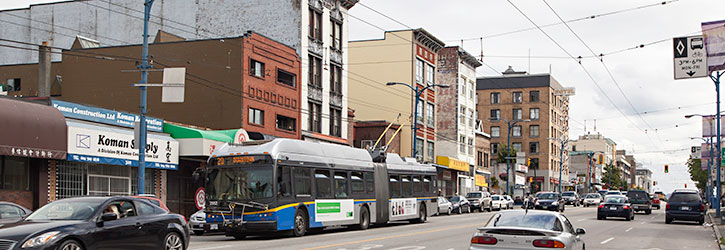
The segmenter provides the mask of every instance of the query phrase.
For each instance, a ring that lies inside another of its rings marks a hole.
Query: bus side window
[[[351,175],[352,192],[355,193],[361,193],[365,192],[364,182],[363,177],[363,173],[361,172],[352,172]]]
[[[295,193],[297,197],[310,197],[312,193],[311,192],[311,180],[310,169],[297,167],[292,170],[294,178],[294,187]]]
[[[389,179],[390,185],[390,197],[393,198],[397,198],[401,196],[400,194],[400,190],[401,191],[399,178],[400,177],[391,175]]]
[[[413,184],[413,193],[416,195],[420,195],[422,191],[422,186],[421,177],[419,176],[412,176]]]
[[[332,198],[332,191],[330,175],[330,171],[328,170],[315,170],[315,181],[317,193],[317,198]]]
[[[427,194],[431,192],[431,190],[433,183],[430,176],[424,176],[423,179],[423,192]]]
[[[290,167],[286,166],[278,166],[277,171],[277,178],[278,188],[277,192],[279,197],[287,197],[291,196],[291,190],[290,186],[291,182],[290,177],[291,179],[290,172]]]
[[[366,184],[365,189],[367,193],[373,193],[374,191],[375,186],[374,185],[374,176],[373,172],[364,172],[365,186]]]
[[[335,194],[335,198],[347,198],[348,196],[348,179],[347,172],[337,171],[335,172],[334,173],[334,182]]]
[[[411,195],[412,190],[410,176],[403,176],[401,177],[402,189],[402,197],[404,198],[408,198],[412,196],[412,193]]]

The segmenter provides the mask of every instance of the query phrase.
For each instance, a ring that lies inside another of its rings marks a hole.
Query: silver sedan
[[[437,198],[438,204],[438,210],[437,215],[444,214],[450,215],[452,211],[452,207],[450,201],[449,201],[444,197],[439,197]]]
[[[574,229],[569,220],[562,214],[556,212],[527,210],[513,210],[500,212],[491,217],[485,226],[478,228],[476,232],[472,237],[469,249],[474,250],[501,249],[528,249],[551,248],[574,249],[585,249],[585,243],[581,237],[587,232],[582,228]]]

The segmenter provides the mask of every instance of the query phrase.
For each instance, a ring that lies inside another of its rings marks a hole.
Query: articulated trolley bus
[[[366,150],[331,144],[288,139],[275,139],[270,141],[251,142],[238,145],[225,144],[214,151],[203,174],[205,178],[207,223],[212,227],[218,227],[228,235],[239,239],[251,234],[281,231],[291,231],[294,236],[301,236],[312,229],[320,229],[330,226],[351,225],[361,229],[367,229],[371,223],[382,224],[393,221],[423,222],[437,211],[436,188],[436,170],[433,166],[404,161],[397,154],[371,153]]]

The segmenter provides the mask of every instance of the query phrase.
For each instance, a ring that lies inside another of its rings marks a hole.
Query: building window
[[[539,102],[539,91],[531,91],[529,92],[530,94],[530,102]]]
[[[342,67],[339,66],[331,63],[330,66],[330,91],[334,93],[341,94],[342,92]]]
[[[518,125],[512,127],[512,136],[515,137],[521,137],[522,135],[522,126]]]
[[[255,124],[260,125],[264,125],[264,111],[262,110],[257,109],[253,108],[250,107],[248,117],[249,115],[249,122]]]
[[[539,118],[539,108],[531,108],[530,111],[530,119],[533,120],[538,120]]]
[[[473,156],[474,150],[474,142],[473,138],[469,138],[468,141],[468,154],[469,156]]]
[[[496,104],[500,103],[500,93],[496,92],[492,92],[494,93],[491,93],[491,104]]]
[[[515,151],[518,152],[523,152],[522,149],[522,143],[520,142],[515,142],[511,144],[513,149],[517,150]]]
[[[539,153],[539,143],[537,142],[530,142],[529,145],[529,152],[532,153]]]
[[[522,109],[513,109],[512,116],[514,120],[521,120],[523,119],[522,114]]]
[[[10,92],[11,91],[20,91],[21,89],[21,79],[19,78],[10,78],[12,79],[7,79],[6,90],[6,91]]]
[[[309,58],[309,79],[311,85],[316,86],[319,88],[323,87],[322,86],[322,70],[321,63],[322,63],[320,58],[310,55]]]
[[[321,133],[321,104],[316,103],[312,102],[309,102],[309,110],[308,108],[309,114],[309,129],[313,132]]]
[[[331,39],[331,46],[333,49],[340,50],[342,49],[342,23],[340,23],[334,20],[331,20],[331,29],[330,33]]]
[[[500,127],[498,126],[492,126],[490,132],[491,130],[491,136],[492,138],[496,138],[500,137]]]
[[[416,137],[415,153],[415,157],[420,161],[422,161],[424,152],[423,151],[424,143],[423,139],[417,138]]]
[[[251,59],[250,60],[250,74],[262,78],[264,78],[264,74],[265,70],[264,63]]]
[[[483,160],[484,162],[483,156],[483,152],[481,151],[477,151],[476,162],[477,162],[476,165],[478,167],[483,167]]]
[[[25,158],[5,156],[6,157],[0,156],[0,190],[18,190],[29,191],[29,182],[30,178],[29,169],[29,159]]]
[[[296,131],[296,119],[280,115],[277,115],[276,119],[277,127],[277,128],[290,131]]]
[[[496,143],[492,143],[490,144],[491,148],[491,154],[494,155],[498,155],[498,145],[500,144]]]
[[[430,85],[434,84],[435,80],[435,67],[431,65],[427,64],[426,67],[426,81],[428,85]]]
[[[512,99],[513,103],[522,103],[522,92],[513,92],[512,95]]]
[[[474,98],[474,95],[475,89],[473,81],[470,81],[469,79],[469,98]]]
[[[465,97],[467,88],[466,85],[467,78],[463,77],[461,79],[460,91],[460,95]]]
[[[427,155],[426,158],[428,161],[432,162],[433,156],[434,158],[435,151],[435,147],[434,142],[430,141],[427,141],[426,150]]]
[[[472,109],[468,109],[469,111],[468,119],[469,121],[469,125],[471,128],[475,128],[474,123],[474,118],[475,114],[473,110]]]
[[[459,122],[463,128],[464,127],[466,126],[466,107],[462,106],[461,106],[459,110]]]
[[[313,9],[309,9],[309,36],[315,40],[320,41],[322,41],[322,13],[317,11]]]
[[[487,153],[485,153],[483,154],[484,158],[483,163],[484,165],[482,166],[487,167],[490,165],[488,165],[489,163],[489,154]]]
[[[296,85],[296,75],[285,71],[278,68],[277,73],[277,82],[291,87],[295,87]]]
[[[330,135],[340,137],[341,135],[341,109],[331,108],[330,111]]]
[[[490,118],[493,120],[499,120],[500,118],[500,110],[496,109],[494,109],[490,111]]]
[[[529,128],[530,133],[530,137],[534,138],[539,137],[539,125],[530,125]]]
[[[435,109],[433,104],[431,103],[427,103],[427,107],[426,114],[427,125],[430,127],[434,127],[435,125]]]
[[[421,84],[423,83],[424,69],[424,63],[422,60],[418,59],[416,61],[416,82]]]
[[[459,142],[459,150],[460,154],[466,154],[466,137],[462,135],[460,135],[459,138],[460,138],[458,144]]]
[[[424,114],[425,104],[423,100],[418,100],[417,106],[416,109],[417,113],[416,115],[417,123],[422,124],[423,124],[424,120],[423,121]]]

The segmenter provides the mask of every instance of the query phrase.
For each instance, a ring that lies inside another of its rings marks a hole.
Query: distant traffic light
[[[657,184],[657,182],[655,181],[653,181],[653,186],[656,186]]]
[[[664,167],[664,173],[668,173],[669,171],[669,167],[670,166],[666,165]]]
[[[602,154],[599,155],[598,164],[604,164],[604,158]]]
[[[684,187],[685,188],[687,188],[687,184],[685,182]]]
[[[531,164],[531,158],[527,158],[527,166],[529,166],[530,168]]]

